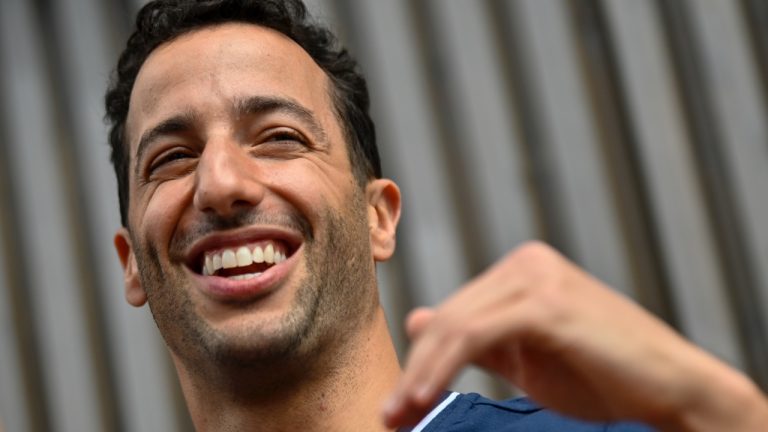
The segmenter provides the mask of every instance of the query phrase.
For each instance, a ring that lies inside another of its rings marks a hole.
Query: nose
[[[230,142],[211,143],[207,144],[200,158],[196,171],[194,205],[199,210],[205,212],[214,212],[221,216],[229,216],[239,209],[258,205],[264,197],[265,187],[259,180],[253,158],[249,156],[247,152],[238,145]]]

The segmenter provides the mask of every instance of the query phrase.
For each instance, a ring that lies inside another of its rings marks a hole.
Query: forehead
[[[132,148],[140,131],[151,123],[184,112],[206,117],[224,114],[233,101],[254,96],[275,96],[293,100],[316,114],[323,123],[333,120],[327,75],[301,47],[285,35],[268,28],[249,24],[227,23],[195,30],[160,46],[153,51],[140,69],[132,91],[127,122],[128,139]]]

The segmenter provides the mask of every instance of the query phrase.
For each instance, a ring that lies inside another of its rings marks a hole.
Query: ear
[[[401,205],[401,196],[399,188],[391,179],[376,179],[369,182],[366,189],[366,194],[368,206],[368,221],[370,238],[373,256],[376,261],[387,261],[395,251],[397,225],[400,217]]]
[[[137,265],[131,239],[128,231],[125,227],[121,227],[114,236],[114,244],[119,258],[124,271],[125,297],[128,303],[136,307],[141,307],[146,303],[147,299],[146,293],[142,287],[138,273]]]

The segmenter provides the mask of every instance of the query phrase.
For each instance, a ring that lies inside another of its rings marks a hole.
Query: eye
[[[154,160],[151,164],[149,168],[149,172],[151,173],[161,168],[192,157],[192,155],[189,150],[177,149],[173,149],[162,154]]]
[[[280,129],[271,133],[265,140],[265,142],[273,142],[277,143],[281,142],[286,143],[297,143],[301,145],[306,146],[308,141],[299,133],[295,131],[287,129]]]

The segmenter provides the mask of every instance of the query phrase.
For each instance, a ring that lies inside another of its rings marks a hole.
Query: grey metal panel
[[[404,361],[408,348],[408,340],[405,332],[404,321],[407,314],[413,306],[412,299],[406,288],[404,281],[405,276],[402,267],[402,259],[401,254],[397,254],[387,262],[377,264],[377,279],[380,301],[385,313],[389,330],[396,350],[400,359]],[[348,35],[350,25],[344,26],[338,12],[343,5],[336,4],[331,0],[309,0],[305,2],[311,14],[322,23],[332,30],[345,46],[351,49],[349,43],[345,41]],[[381,155],[385,177],[389,174],[388,154]]]
[[[339,26],[338,17],[334,14],[330,4],[330,0],[307,0],[305,3],[310,13],[314,18],[323,23],[335,31],[339,30]]]
[[[682,330],[695,342],[735,365],[743,368],[743,360],[738,346],[733,318],[728,307],[722,271],[717,258],[714,240],[708,226],[707,212],[695,171],[691,148],[675,86],[668,54],[662,38],[663,32],[652,1],[622,0],[604,1],[617,47],[617,56],[630,111],[633,119],[646,180],[652,192],[652,203],[662,236],[662,240],[680,316]]]
[[[412,303],[435,303],[450,294],[473,271],[535,232],[515,110],[505,85],[518,77],[502,75],[500,64],[507,47],[496,46],[494,20],[486,15],[487,2],[432,0],[308,0],[309,6],[357,47],[370,82],[385,169],[403,186],[405,210],[397,259],[379,268],[381,294],[400,351],[404,344],[399,320]],[[49,1],[57,21],[66,70],[49,74],[40,56],[40,24],[31,21],[26,0],[0,0],[0,43],[11,68],[0,72],[11,129],[10,164],[24,225],[16,228],[29,253],[19,259],[46,263],[29,276],[34,319],[39,326],[40,354],[53,425],[63,430],[96,430],[101,426],[95,366],[89,335],[75,260],[76,242],[88,242],[102,295],[124,430],[183,430],[166,355],[148,311],[129,308],[122,299],[122,280],[109,239],[118,222],[114,179],[107,161],[106,133],[100,125],[102,91],[115,47],[102,46],[113,32],[100,26],[102,1],[88,0]],[[610,0],[601,2],[615,43],[621,81],[646,183],[683,330],[697,342],[739,367],[744,367],[733,311],[728,308],[728,266],[718,247],[701,177],[686,124],[669,56],[654,0]],[[509,0],[502,3],[522,19],[513,31],[523,35],[524,67],[529,68],[535,105],[552,166],[557,168],[557,206],[568,210],[560,219],[574,257],[614,286],[629,287],[625,256],[617,230],[634,222],[617,221],[605,184],[607,164],[596,147],[596,125],[605,120],[584,101],[588,88],[571,51],[567,0]],[[761,87],[737,1],[689,0],[685,3],[702,49],[706,92],[712,92],[713,120],[725,143],[720,147],[734,187],[735,214],[743,215],[745,238],[757,277],[755,301],[768,308],[768,159],[765,89]],[[76,152],[89,238],[77,238],[70,206],[63,198],[68,179],[53,150],[57,140],[50,102],[49,75],[66,82]],[[0,348],[0,416],[9,432],[34,427],[33,418],[24,418],[22,363],[12,351]],[[12,346],[19,333],[12,329],[8,286],[0,278],[0,347]],[[442,63],[428,70],[433,53],[420,51],[421,30],[413,24],[435,29],[431,48]],[[471,373],[459,388],[481,390],[485,381]],[[461,146],[446,146],[442,113],[447,113],[451,136]],[[137,10],[146,0],[111,0]],[[417,23],[409,13],[418,8],[428,11]],[[429,92],[435,88],[450,92],[440,100]],[[593,237],[602,225],[610,235]]]
[[[133,10],[137,11],[150,1],[151,0],[114,0],[117,1],[125,1],[131,4],[133,8]],[[132,24],[134,19],[132,16],[131,20]]]
[[[706,65],[708,85],[711,89],[715,112],[723,140],[722,152],[732,177],[735,201],[744,224],[744,235],[755,274],[755,288],[762,296],[753,300],[762,302],[762,311],[768,310],[768,142],[768,106],[761,88],[755,58],[750,56],[747,31],[737,3],[712,0],[689,0],[689,4],[693,23],[702,48],[702,55]]]
[[[438,162],[439,143],[429,105],[424,92],[423,78],[417,69],[418,60],[412,44],[413,32],[407,25],[406,9],[403,1],[384,2],[368,0],[355,3],[355,9],[370,35],[365,41],[371,44],[362,49],[365,53],[361,58],[370,72],[369,77],[374,107],[380,127],[380,149],[384,159],[392,162],[386,168],[402,185],[404,210],[402,226],[401,245],[410,247],[401,251],[408,266],[413,269],[411,285],[419,290],[414,293],[417,303],[432,304],[443,299],[463,282],[467,274],[462,255],[463,250],[458,235],[458,222],[450,205],[450,194],[446,187],[448,174]]]
[[[8,244],[3,238],[4,229],[0,228],[0,348],[0,400],[0,432],[5,425],[7,431],[29,432],[31,427],[26,416],[30,411],[27,409],[25,397],[27,393],[21,378],[21,361],[19,357],[16,324],[13,319],[10,281],[5,277],[8,273],[6,267],[6,255],[11,252],[1,246]],[[4,207],[8,202],[2,202]],[[0,223],[4,222],[1,216]]]
[[[55,3],[55,13],[60,19],[59,33],[66,61],[62,74],[72,107],[70,115],[74,132],[81,180],[81,192],[84,198],[93,250],[91,256],[93,268],[100,270],[95,272],[105,308],[101,315],[106,319],[115,379],[120,391],[119,407],[126,431],[179,430],[173,398],[171,370],[167,356],[149,313],[132,310],[123,297],[122,273],[112,242],[112,237],[120,223],[115,176],[110,164],[106,129],[101,120],[103,113],[103,96],[109,76],[113,54],[105,44],[102,2],[94,0],[63,0]]]
[[[404,319],[406,315],[411,308],[410,299],[401,288],[399,266],[397,260],[390,260],[389,262],[377,264],[377,275],[380,300],[386,316],[389,331],[394,345],[401,363],[405,361],[408,351],[409,344],[404,326]]]
[[[371,44],[360,49],[367,53],[361,57],[369,73],[375,115],[380,126],[380,148],[383,160],[391,162],[386,167],[402,186],[404,212],[400,238],[402,245],[408,248],[399,252],[410,279],[407,284],[416,289],[411,294],[417,304],[437,304],[463,283],[467,275],[457,218],[450,203],[451,198],[445,166],[440,165],[440,143],[424,83],[425,78],[418,67],[418,56],[411,42],[415,36],[409,24],[408,9],[404,1],[383,2],[376,0],[356,1],[357,16],[366,26],[369,36],[364,40]],[[489,391],[487,378],[476,371],[471,370],[462,374],[453,387],[462,391]]]
[[[461,153],[451,156],[460,158],[468,175],[461,180],[470,185],[471,197],[462,197],[473,204],[474,226],[470,227],[473,241],[482,246],[477,253],[486,266],[522,241],[536,237],[531,200],[527,190],[523,159],[520,148],[517,118],[511,107],[505,82],[508,77],[501,76],[493,36],[489,30],[487,12],[483,4],[475,2],[431,0],[427,2],[435,33],[434,40],[441,44],[431,48],[439,50],[441,76],[436,78],[443,80],[450,112],[459,143],[456,150]]]
[[[18,188],[19,214],[24,225],[18,228],[29,255],[23,257],[35,271],[28,275],[31,286],[23,287],[31,292],[39,333],[37,337],[41,344],[42,362],[46,372],[45,383],[52,410],[52,423],[61,431],[86,432],[100,430],[101,414],[95,408],[99,406],[94,375],[94,359],[90,359],[82,306],[79,302],[78,276],[75,272],[76,266],[69,247],[75,241],[70,234],[72,223],[68,218],[66,196],[62,186],[62,172],[55,159],[57,139],[50,110],[45,64],[41,58],[41,45],[38,36],[42,31],[32,18],[27,1],[2,2],[0,14],[0,43],[5,56],[13,56],[1,78],[8,104],[12,107],[8,124],[12,144],[8,150],[10,166]]]
[[[564,215],[560,216],[566,232],[570,234],[569,251],[574,259],[589,271],[616,288],[632,295],[633,289],[629,275],[627,251],[623,245],[618,216],[609,185],[612,179],[608,176],[596,131],[594,113],[591,108],[573,41],[572,23],[569,19],[566,1],[560,0],[524,0],[509,4],[517,6],[517,12],[509,19],[520,29],[518,34],[528,45],[527,55],[521,61],[530,71],[531,96],[537,101],[543,142],[538,144],[550,147],[550,175],[554,176],[562,193]]]

